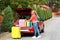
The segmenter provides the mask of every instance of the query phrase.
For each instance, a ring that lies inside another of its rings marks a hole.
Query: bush
[[[28,8],[32,8],[30,9],[35,10],[34,5],[28,5]]]
[[[4,18],[2,24],[2,31],[11,31],[11,27],[12,27],[14,22],[13,19],[13,14],[12,10],[10,6],[9,5],[6,9],[5,7],[4,14]]]
[[[18,5],[18,8],[22,8],[22,6],[20,5]]]
[[[17,8],[18,5],[16,4],[10,4],[10,7],[13,9]]]
[[[14,12],[13,13],[13,18],[14,22],[19,16],[18,13]]]
[[[39,16],[41,21],[47,20],[48,19],[52,17],[52,11],[49,9],[43,10],[39,7],[37,7],[36,11]]]

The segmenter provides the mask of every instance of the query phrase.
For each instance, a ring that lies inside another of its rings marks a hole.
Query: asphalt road
[[[8,32],[0,34],[0,40],[60,40],[60,17],[59,16],[57,17],[52,17],[50,21],[49,19],[49,21],[44,23],[45,25],[45,30],[44,28],[45,32],[41,34],[42,37],[38,39],[38,38],[33,39],[32,36],[24,36],[20,39],[12,39],[11,37],[11,33],[8,33]]]

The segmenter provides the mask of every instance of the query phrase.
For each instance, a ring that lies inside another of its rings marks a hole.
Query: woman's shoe
[[[36,36],[31,37],[34,38],[36,38]]]
[[[40,35],[36,38],[41,38],[41,35]]]

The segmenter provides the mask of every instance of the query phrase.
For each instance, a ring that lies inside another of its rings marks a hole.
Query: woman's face
[[[33,11],[31,11],[31,15],[35,14],[35,12]]]

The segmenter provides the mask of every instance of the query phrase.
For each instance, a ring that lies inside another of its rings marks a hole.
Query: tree
[[[18,8],[22,8],[22,6],[20,5],[18,5]]]
[[[0,0],[0,14],[4,15],[2,13],[2,12],[9,4],[10,6],[10,0]]]
[[[23,8],[28,7],[28,5],[33,5],[33,1],[35,0],[23,0],[25,1],[21,0],[20,0],[19,5],[20,3]]]
[[[50,6],[54,6],[58,9],[56,10],[60,9],[60,0],[50,0],[49,5]]]
[[[11,27],[13,26],[13,21],[14,23],[13,18],[13,14],[12,10],[10,6],[9,5],[6,9],[5,7],[4,13],[5,11],[4,18],[2,24],[2,31],[11,31]]]
[[[10,5],[10,0],[0,0],[0,11],[1,11],[9,5]]]
[[[47,6],[48,2],[47,0],[35,0],[34,3],[38,5],[45,5],[46,4]]]
[[[19,4],[20,0],[10,0],[10,7],[13,9],[17,8],[17,7]]]

